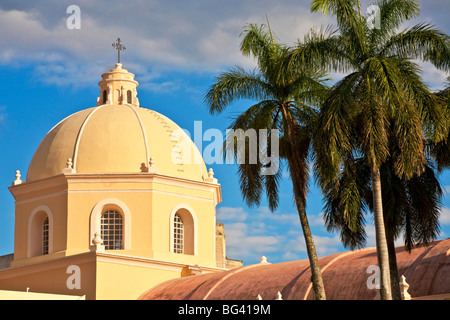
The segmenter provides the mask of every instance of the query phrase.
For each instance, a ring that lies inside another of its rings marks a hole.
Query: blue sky
[[[122,54],[123,67],[134,73],[139,84],[138,95],[141,105],[164,114],[193,134],[194,121],[202,121],[203,130],[216,128],[224,132],[234,115],[249,106],[251,101],[240,101],[218,116],[210,116],[203,101],[204,95],[216,75],[236,65],[251,69],[255,62],[239,53],[240,32],[247,23],[265,23],[267,13],[273,30],[281,42],[292,44],[312,27],[333,24],[333,19],[310,13],[310,1],[292,0],[170,1],[60,1],[2,0],[0,4],[0,93],[0,216],[0,255],[12,253],[14,249],[14,199],[7,188],[15,178],[15,170],[20,170],[24,178],[32,155],[45,134],[60,120],[77,111],[96,105],[100,75],[114,66],[117,54],[111,45],[119,36],[128,49]],[[225,223],[228,258],[243,259],[245,264],[256,263],[264,254],[270,263],[307,258],[299,221],[293,202],[291,183],[286,173],[280,188],[280,206],[274,214],[269,211],[265,202],[258,208],[248,208],[239,193],[236,165],[214,164],[212,168],[222,187],[223,202],[217,207],[217,220]],[[311,180],[307,210],[319,257],[345,250],[339,242],[339,235],[326,232],[321,216],[323,203],[320,192]],[[450,4],[447,0],[422,1],[422,16],[410,23],[422,21],[433,23],[446,33],[450,33],[448,15]],[[442,213],[440,238],[450,237],[450,174],[447,170],[439,177],[446,192]],[[424,80],[434,89],[442,88],[446,75],[427,64],[422,64]],[[81,11],[80,29],[68,30],[66,22],[70,15],[65,12],[69,5],[78,5]],[[368,246],[374,246],[373,221],[370,213],[367,217]],[[362,1],[362,7],[366,8],[372,2]],[[339,74],[332,74],[338,80]]]

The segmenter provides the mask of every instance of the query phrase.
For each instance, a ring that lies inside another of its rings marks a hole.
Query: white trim
[[[91,245],[94,237],[95,232],[100,232],[100,225],[101,227],[100,219],[103,212],[106,206],[110,205],[114,205],[118,207],[123,215],[123,228],[124,236],[123,234],[124,244],[123,249],[126,250],[131,248],[131,215],[130,211],[126,205],[121,200],[114,198],[110,198],[99,201],[93,208],[91,212],[90,219],[89,245]]]
[[[142,122],[141,118],[138,113],[136,109],[131,105],[127,103],[126,105],[130,107],[134,112],[137,118],[140,125],[141,130],[143,135],[144,143],[146,154],[146,159],[145,166],[148,167],[150,158],[148,145],[146,133],[145,128]],[[132,90],[127,90],[130,91]]]
[[[110,189],[112,190],[102,189],[97,190],[65,190],[41,196],[31,198],[23,200],[16,201],[16,205],[23,204],[36,201],[58,196],[66,194],[81,194],[85,193],[89,194],[102,193],[155,193],[174,196],[181,197],[188,199],[212,202],[215,200],[204,197],[192,196],[178,193],[174,192],[163,191],[155,189]]]
[[[73,168],[76,172],[77,165],[78,151],[79,145],[81,138],[83,132],[86,125],[90,118],[96,111],[105,106],[106,105],[101,105],[93,109],[85,119],[82,124],[77,135],[74,148],[73,161]]]
[[[66,269],[69,264],[79,264],[104,262],[151,268],[181,272],[182,268],[189,264],[158,259],[121,254],[114,252],[97,253],[87,252],[42,261],[34,262],[24,265],[15,266],[5,269],[0,272],[0,280],[15,278],[19,276],[24,276],[30,274],[34,274],[37,272],[55,270],[62,268]],[[204,270],[207,273],[225,271],[229,269],[215,267],[204,265],[198,265],[200,269]]]
[[[33,227],[35,215],[39,212],[45,212],[49,220],[49,235],[48,254],[51,254],[53,251],[53,234],[54,224],[53,215],[51,209],[46,205],[40,205],[34,208],[28,218],[27,233],[27,258],[35,257],[31,255],[31,247],[34,242],[36,242],[36,239],[32,239],[31,233]]]
[[[190,214],[193,220],[194,236],[194,256],[198,256],[198,224],[196,215],[192,207],[187,204],[183,203],[176,205],[172,210],[170,214],[169,223],[170,236],[169,251],[173,253],[174,253],[173,247],[174,243],[174,232],[173,223],[175,215],[180,209],[186,209]]]
[[[66,117],[60,121],[48,131],[38,146],[38,147],[33,155],[32,160],[31,158],[30,165],[32,164],[35,156],[36,156],[37,152],[46,139],[45,139],[50,132],[61,124],[65,121],[71,117],[75,115],[89,109],[85,109],[85,110],[81,110],[70,115]],[[29,174],[31,171],[32,170],[28,170],[26,178],[26,181],[30,180],[29,179]],[[37,181],[38,180],[33,180],[33,181]],[[30,166],[29,169],[31,169]],[[39,180],[41,179],[37,179]]]

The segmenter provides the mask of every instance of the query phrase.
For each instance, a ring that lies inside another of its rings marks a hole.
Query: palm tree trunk
[[[304,237],[312,275],[311,279],[313,284],[316,300],[326,300],[326,296],[321,272],[313,237],[310,229],[305,207],[306,199],[306,176],[304,171],[305,167],[299,162],[306,158],[306,155],[301,155],[295,144],[297,135],[295,127],[297,124],[292,118],[290,114],[288,105],[282,106],[282,110],[287,129],[286,131],[290,145],[290,155],[288,156],[288,160],[293,187],[296,206],[299,216]]]
[[[395,300],[402,300],[399,281],[398,270],[396,256],[394,238],[393,234],[390,230],[386,229],[386,234],[388,250],[389,257],[390,277],[391,286],[392,294],[392,298]]]
[[[326,296],[320,267],[314,241],[309,225],[304,205],[302,204],[301,197],[297,182],[296,183],[295,165],[290,158],[289,163],[291,172],[291,176],[293,184],[294,194],[296,204],[306,245],[308,257],[309,258],[312,277],[313,288],[316,296],[316,300],[326,300]]]
[[[375,222],[376,242],[378,262],[380,269],[381,280],[380,295],[382,300],[392,300],[390,281],[389,258],[385,229],[383,214],[381,186],[380,172],[379,168],[371,173],[372,179],[373,201],[374,218]]]

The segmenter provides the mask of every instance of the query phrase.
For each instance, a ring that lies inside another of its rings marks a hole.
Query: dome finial
[[[73,167],[73,165],[72,158],[68,158],[66,162],[66,168],[63,169],[63,173],[65,174],[69,174],[76,173],[76,171]]]
[[[121,43],[121,39],[119,38],[117,38],[116,42],[111,45],[118,51],[118,64],[120,64],[120,51],[125,51],[126,49],[126,47]]]
[[[208,172],[208,177],[204,180],[208,182],[218,183],[218,181],[215,177],[214,179],[214,172],[212,168],[210,168]]]
[[[139,100],[137,97],[137,92],[136,87],[138,86],[138,82],[134,80],[135,75],[122,68],[122,65],[120,61],[120,52],[126,50],[120,38],[118,38],[112,45],[117,51],[118,57],[118,61],[115,65],[115,68],[106,73],[102,74],[102,80],[98,83],[100,88],[100,93],[97,99],[97,106],[105,105],[131,105],[139,108]]]
[[[19,170],[16,170],[16,175],[15,173],[16,180],[12,183],[13,187],[14,185],[18,185],[24,182],[20,179],[21,177],[21,175]]]

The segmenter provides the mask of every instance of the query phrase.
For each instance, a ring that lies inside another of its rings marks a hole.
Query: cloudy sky
[[[2,221],[0,225],[0,255],[13,252],[14,220],[14,200],[7,188],[14,179],[14,173],[18,168],[25,178],[29,162],[40,141],[55,124],[72,113],[95,105],[101,73],[111,69],[116,61],[116,54],[111,45],[119,36],[127,48],[121,57],[124,67],[135,74],[139,83],[138,92],[141,104],[164,114],[191,132],[195,121],[202,121],[203,130],[214,128],[224,131],[234,115],[251,104],[248,100],[236,103],[220,116],[209,116],[203,101],[204,95],[218,73],[236,65],[253,68],[255,62],[239,53],[240,34],[247,23],[265,23],[268,15],[273,31],[281,42],[292,44],[312,27],[334,24],[333,19],[309,12],[310,1],[294,0],[250,0],[210,1],[206,0],[164,1],[151,1],[137,0],[121,1],[1,0],[0,5],[0,76],[1,86],[0,117],[0,198]],[[262,255],[275,262],[306,258],[305,248],[298,217],[292,201],[292,187],[287,175],[281,186],[281,203],[278,211],[272,214],[264,203],[258,208],[247,208],[239,193],[235,165],[212,165],[222,187],[223,201],[217,208],[218,221],[224,222],[228,246],[228,257],[242,259],[246,264],[258,262]],[[321,195],[312,182],[308,203],[308,213],[319,255],[322,256],[345,250],[339,243],[339,236],[325,231],[321,216],[322,208]],[[450,7],[448,0],[422,1],[422,16],[409,23],[429,22],[450,34],[448,14]],[[440,238],[450,237],[450,176],[446,171],[440,179],[447,192],[442,213]],[[442,88],[446,75],[423,63],[423,78],[433,89]],[[68,29],[67,23],[73,13],[66,10],[71,4],[80,7],[80,29]],[[367,215],[368,246],[374,245],[372,216]],[[370,1],[362,1],[363,11],[369,5]]]

